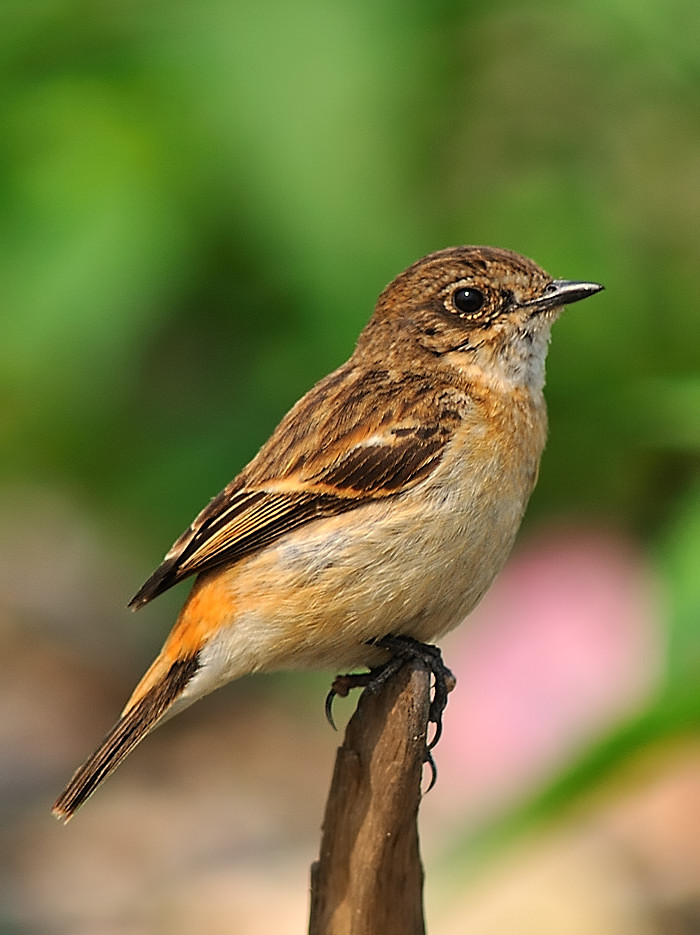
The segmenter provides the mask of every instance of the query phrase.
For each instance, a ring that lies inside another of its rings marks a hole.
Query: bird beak
[[[536,313],[546,311],[553,308],[570,304],[577,302],[602,290],[604,286],[598,283],[563,280],[553,280],[545,288],[540,296],[520,306]]]

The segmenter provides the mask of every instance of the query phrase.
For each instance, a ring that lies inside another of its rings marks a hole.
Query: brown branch
[[[324,818],[320,855],[311,872],[310,935],[425,935],[422,898],[423,878],[417,827],[430,698],[430,674],[422,662],[412,659],[374,693],[364,692],[347,727],[343,745],[339,748]]]

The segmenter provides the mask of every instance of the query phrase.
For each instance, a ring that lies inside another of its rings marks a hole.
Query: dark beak
[[[572,304],[597,293],[605,287],[598,283],[562,280],[552,280],[545,288],[539,297],[526,303],[521,307],[530,309],[534,312],[541,312],[556,307]]]

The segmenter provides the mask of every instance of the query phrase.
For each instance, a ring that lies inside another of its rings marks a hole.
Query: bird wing
[[[276,541],[285,534],[313,520],[346,512],[378,499],[399,494],[429,476],[436,468],[459,420],[453,404],[445,406],[426,405],[426,387],[412,386],[414,393],[374,392],[353,395],[344,381],[345,392],[321,394],[326,404],[319,408],[318,391],[336,375],[330,375],[291,410],[256,457],[241,474],[207,505],[169,551],[164,560],[128,605],[136,609],[186,577],[239,560]],[[381,397],[390,397],[393,405],[383,406]],[[333,405],[338,394],[344,405]]]

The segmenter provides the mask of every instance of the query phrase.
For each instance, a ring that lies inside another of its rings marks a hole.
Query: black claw
[[[346,697],[352,689],[360,687],[372,690],[376,690],[375,679],[384,674],[377,670],[372,670],[367,673],[353,673],[336,676],[326,697],[325,704],[325,712],[326,718],[332,728],[337,730],[334,720],[332,710],[333,701],[337,696]]]
[[[337,727],[334,721],[332,709],[333,702],[337,694],[335,690],[331,687],[325,699],[325,715],[328,722],[333,729],[333,730],[337,731]]]
[[[424,762],[428,764],[431,774],[431,779],[426,790],[426,794],[432,790],[437,780],[437,768],[429,747],[426,750],[426,756]]]

